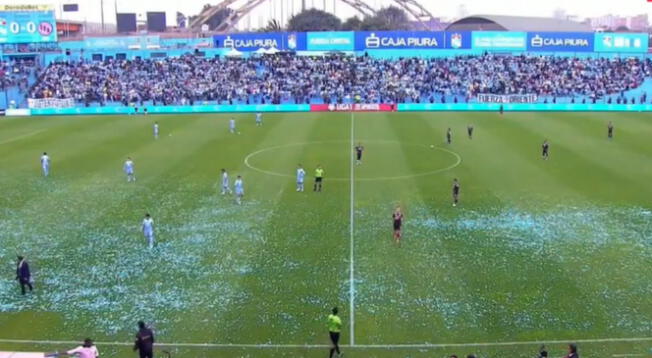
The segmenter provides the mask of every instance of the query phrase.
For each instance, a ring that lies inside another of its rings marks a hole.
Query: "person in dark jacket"
[[[17,258],[16,277],[21,287],[22,296],[26,294],[25,286],[27,286],[30,292],[34,291],[31,282],[31,274],[28,262],[27,262],[23,256],[18,256]]]
[[[568,345],[569,354],[564,357],[565,358],[579,358],[579,355],[577,345],[573,343],[572,343]]]
[[[138,350],[140,358],[153,358],[153,347],[155,341],[153,331],[145,325],[144,321],[139,321],[138,324],[139,330],[136,335],[136,339],[134,347],[134,350]]]

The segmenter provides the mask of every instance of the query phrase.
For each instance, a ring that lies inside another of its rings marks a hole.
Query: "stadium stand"
[[[3,92],[3,96],[0,96],[0,108],[9,108],[11,103],[19,104],[23,102],[30,86],[34,84],[36,76],[36,64],[32,61],[21,60],[19,61],[4,61],[0,62],[0,91]]]
[[[611,58],[613,59],[574,58],[543,56],[505,56],[486,54],[486,55],[431,59],[411,58],[389,60],[366,57],[309,57],[279,56],[243,59],[224,59],[187,56],[150,60],[113,60],[98,62],[53,63],[41,71],[29,92],[32,98],[72,98],[85,105],[127,105],[132,103],[158,105],[212,104],[349,103],[408,103],[473,102],[477,94],[537,94],[539,102],[552,103],[609,102],[645,102],[647,97],[644,91],[636,90],[644,84],[652,69],[651,60]]]

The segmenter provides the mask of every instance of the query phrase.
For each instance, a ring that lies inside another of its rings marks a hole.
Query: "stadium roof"
[[[593,31],[590,25],[573,21],[553,18],[531,17],[492,15],[475,15],[462,18],[450,24],[446,29],[449,31],[492,31],[544,31],[567,32],[591,32]]]

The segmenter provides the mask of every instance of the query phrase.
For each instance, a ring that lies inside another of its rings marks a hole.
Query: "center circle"
[[[406,179],[437,174],[450,170],[460,165],[462,161],[460,155],[446,148],[431,146],[423,144],[405,143],[396,141],[362,140],[360,142],[364,148],[362,165],[355,165],[354,150],[350,141],[342,140],[334,140],[284,144],[261,149],[246,156],[244,163],[250,169],[268,175],[280,177],[295,178],[296,167],[300,162],[309,175],[316,165],[322,165],[326,173],[324,177],[326,181],[350,181],[350,164],[355,166],[354,180],[359,181],[378,181]],[[359,143],[355,141],[354,146]]]

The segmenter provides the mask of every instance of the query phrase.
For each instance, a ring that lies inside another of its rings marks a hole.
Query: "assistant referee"
[[[324,169],[319,164],[315,170],[315,180],[313,192],[321,192],[324,173]]]
[[[332,314],[329,314],[328,319],[328,326],[330,338],[332,343],[332,347],[330,350],[329,358],[333,357],[334,353],[337,353],[338,357],[341,357],[342,355],[339,348],[339,341],[342,324],[341,318],[338,315],[338,308],[334,307],[332,310]]]

